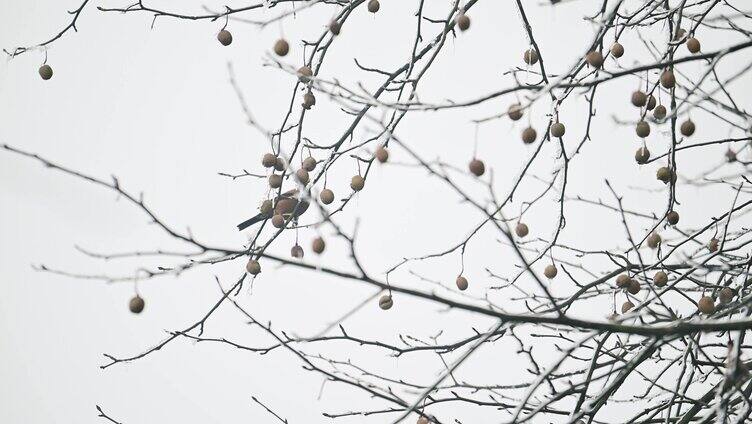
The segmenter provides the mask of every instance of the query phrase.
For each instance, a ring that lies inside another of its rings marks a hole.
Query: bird
[[[251,218],[237,225],[240,232],[256,223],[269,218],[275,214],[280,214],[286,218],[292,217],[297,218],[305,212],[309,206],[309,202],[305,200],[300,200],[300,193],[298,189],[293,189],[279,195],[273,201],[273,208],[271,213],[266,213],[262,212]]]

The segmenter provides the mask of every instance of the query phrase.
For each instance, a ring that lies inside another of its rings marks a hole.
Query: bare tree
[[[749,247],[752,240],[748,218],[752,203],[748,167],[751,118],[729,87],[749,78],[752,17],[743,0],[622,0],[582,1],[586,21],[596,28],[592,39],[582,41],[581,53],[553,72],[528,16],[528,8],[555,8],[576,0],[514,1],[529,43],[505,74],[517,83],[472,98],[440,100],[419,88],[452,39],[472,30],[473,11],[484,2],[454,0],[431,5],[415,0],[414,33],[408,59],[392,69],[373,68],[355,61],[359,71],[382,82],[376,89],[350,85],[321,73],[332,46],[357,27],[348,27],[348,19],[355,13],[380,14],[380,0],[260,0],[241,7],[209,8],[198,14],[156,8],[141,0],[123,7],[103,7],[86,0],[71,13],[71,22],[53,37],[36,45],[5,50],[12,57],[35,51],[45,52],[40,74],[44,80],[54,77],[44,48],[54,42],[73,42],[79,18],[95,19],[97,13],[151,16],[153,25],[163,19],[218,22],[218,43],[226,46],[233,42],[229,24],[265,27],[283,21],[303,20],[319,7],[335,13],[316,37],[304,40],[278,39],[265,58],[268,66],[296,76],[286,113],[271,128],[258,121],[230,65],[230,81],[248,121],[268,142],[268,151],[254,169],[220,174],[234,181],[253,179],[270,187],[258,210],[237,226],[249,235],[247,246],[215,246],[166,222],[139,195],[124,188],[116,178],[109,180],[89,175],[6,143],[4,149],[117,194],[191,252],[155,250],[104,254],[81,249],[83,254],[102,260],[147,256],[182,261],[176,265],[138,269],[135,277],[92,275],[42,266],[41,271],[109,282],[148,280],[222,262],[236,262],[239,275],[216,279],[219,297],[208,311],[152,347],[131,355],[106,355],[105,369],[152,355],[177,339],[217,343],[260,355],[280,350],[289,351],[309,372],[371,398],[370,408],[323,412],[334,421],[372,416],[383,422],[468,422],[442,408],[445,404],[464,411],[493,410],[500,422],[633,423],[747,422],[752,411],[748,330],[752,328]],[[417,167],[468,206],[466,217],[455,224],[464,227],[468,236],[447,247],[427,244],[425,253],[406,258],[387,269],[372,271],[358,251],[358,226],[346,228],[339,217],[359,214],[353,198],[366,195],[372,168],[387,165]],[[272,263],[375,287],[368,299],[354,299],[351,310],[319,334],[303,337],[273,326],[242,305],[245,288],[266,275]],[[630,79],[639,88],[616,99],[601,99],[601,113],[616,103],[632,102],[634,114],[614,118],[615,124],[635,128],[635,168],[653,166],[657,180],[645,190],[659,190],[665,200],[657,210],[634,210],[624,190],[603,179],[612,197],[595,199],[569,183],[572,170],[593,165],[578,158],[591,140],[599,88]],[[514,137],[531,148],[514,180],[498,181],[479,153],[461,160],[427,157],[399,129],[407,114],[453,112],[469,114],[476,129],[497,121],[528,121]],[[479,319],[472,325],[487,325],[460,338],[436,336],[402,335],[399,344],[346,330],[343,321],[376,304],[386,312],[413,297]],[[456,373],[481,347],[510,342],[527,365],[527,378],[489,383],[456,377]],[[337,344],[352,350],[373,350],[394,361],[404,356],[432,355],[446,366],[431,382],[414,382],[409,375],[396,378],[369,364],[339,358],[318,347]],[[583,246],[575,233],[566,236],[567,213],[576,208],[615,215],[622,226],[622,239],[604,240],[603,247]],[[497,273],[492,262],[483,267],[493,285],[467,292],[476,282],[467,279],[464,262],[484,235],[493,237],[517,266],[514,272]],[[269,252],[283,232],[313,231],[310,250],[320,255],[334,239],[349,246],[349,268],[315,264],[304,259],[304,249],[296,243],[289,258]],[[205,335],[204,324],[225,304],[266,335],[255,346],[236,342],[221,334]],[[326,142],[309,139],[303,124],[323,99],[338,105],[344,126],[337,138]],[[732,194],[730,204],[706,203],[702,225],[683,224],[677,186],[695,186],[699,197],[714,189]],[[327,172],[343,162],[358,164],[347,194],[327,189]],[[440,262],[458,263],[458,271],[447,284],[410,269],[413,264]],[[585,132],[571,134],[559,113],[564,104],[584,104]],[[538,230],[543,224],[525,220],[537,208],[552,208],[556,216],[550,238]],[[729,130],[725,137],[696,140],[695,128],[713,123]],[[553,172],[542,177],[537,171],[544,145],[556,149]],[[267,411],[270,422],[288,422],[283,406],[268,405],[255,395],[251,400]],[[699,151],[707,155],[708,169],[683,169],[682,158]],[[632,402],[632,415],[616,419],[607,410],[624,401]],[[726,44],[721,49],[703,50],[702,38],[719,33]],[[597,301],[610,305],[611,313],[601,318],[588,309]],[[131,312],[141,313],[146,303],[137,293],[130,303]],[[476,106],[494,104],[499,113],[478,116]],[[296,46],[303,46],[303,61],[288,56]],[[522,184],[538,183],[536,193],[519,191]],[[620,43],[626,36],[638,39],[642,45]],[[733,69],[718,70],[734,56]],[[97,406],[100,418],[117,422]],[[261,10],[275,11],[272,17],[259,18]],[[418,290],[404,280],[423,282]]]

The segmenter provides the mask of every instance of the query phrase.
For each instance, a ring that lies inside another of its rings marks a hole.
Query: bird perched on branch
[[[309,202],[305,200],[300,200],[300,193],[298,189],[294,189],[278,195],[272,202],[272,207],[265,210],[263,206],[261,212],[255,216],[237,225],[238,229],[241,231],[256,223],[272,217],[277,214],[281,215],[287,219],[291,217],[295,219],[304,213],[309,208]]]

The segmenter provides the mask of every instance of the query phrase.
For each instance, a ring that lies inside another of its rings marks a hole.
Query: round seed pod
[[[380,4],[378,0],[369,0],[367,7],[369,12],[373,13],[377,13],[378,12],[380,8]]]
[[[563,124],[559,122],[556,122],[551,125],[550,132],[553,137],[562,137],[565,133],[566,128],[565,128],[564,124]]]
[[[724,304],[726,304],[730,303],[733,299],[735,295],[735,291],[732,289],[728,287],[724,287],[719,291],[719,295],[718,297],[720,302]]]
[[[303,101],[302,106],[303,108],[308,110],[316,104],[316,99],[312,92],[306,92],[303,97]]]
[[[50,65],[45,64],[40,67],[38,71],[40,76],[43,80],[47,80],[51,79],[53,75],[53,71]]]
[[[277,158],[274,154],[270,153],[267,153],[263,155],[262,160],[261,162],[264,167],[269,168],[274,167],[276,163]]]
[[[304,185],[307,185],[310,179],[309,172],[302,168],[296,171],[296,176],[299,181]]]
[[[223,29],[218,33],[217,38],[218,40],[223,46],[227,46],[231,44],[233,39],[232,40],[232,35],[228,30],[224,29]]]
[[[727,162],[732,163],[730,162],[735,162],[737,159],[736,153],[733,150],[729,149],[728,149],[725,154]]]
[[[666,117],[667,113],[667,111],[666,107],[662,105],[657,105],[653,111],[653,117],[657,120],[662,120]]]
[[[708,246],[710,252],[715,252],[718,250],[719,246],[719,240],[716,238],[714,237],[709,241]]]
[[[643,164],[647,163],[650,157],[650,153],[648,149],[647,148],[643,146],[638,149],[635,154],[635,159],[638,164]]]
[[[695,131],[695,124],[689,119],[688,119],[682,123],[680,127],[680,131],[682,135],[688,137],[693,135]]]
[[[393,304],[393,300],[391,296],[389,295],[383,295],[379,300],[379,307],[383,310],[388,310],[392,308]]]
[[[282,176],[278,174],[273,174],[269,176],[268,181],[269,186],[274,189],[280,188],[282,186],[283,180]]]
[[[297,244],[291,248],[291,256],[298,259],[302,259],[304,256],[304,252],[302,247]]]
[[[552,279],[556,277],[558,273],[558,271],[555,265],[551,264],[550,264],[545,267],[544,272],[544,276],[549,279]]]
[[[659,234],[655,233],[651,233],[647,238],[647,244],[651,249],[655,249],[661,244],[662,240]]]
[[[665,184],[667,184],[670,182],[672,173],[670,168],[666,167],[661,167],[657,170],[656,174],[656,178],[661,181]]]
[[[672,210],[666,215],[667,221],[670,225],[676,225],[679,221],[680,217],[678,213],[678,212]]]
[[[537,135],[537,133],[534,128],[530,127],[523,129],[521,137],[524,143],[529,144],[533,143],[536,139]]]
[[[647,110],[653,110],[656,106],[657,102],[655,97],[651,94],[652,95],[648,95],[648,97],[646,107]]]
[[[624,314],[633,309],[635,305],[630,301],[626,301],[622,306],[621,310],[622,314]]]
[[[383,163],[387,162],[389,156],[389,152],[388,151],[385,147],[381,146],[379,147],[378,147],[375,153],[375,156],[377,160],[381,163]]]
[[[685,37],[686,33],[686,30],[682,28],[677,28],[675,33],[674,40],[676,41],[680,40]]]
[[[326,188],[321,191],[320,196],[319,196],[322,203],[327,205],[332,203],[334,200],[334,195],[333,191],[327,188]]]
[[[338,21],[334,20],[329,23],[328,27],[330,32],[335,36],[340,34],[341,30],[341,25]]]
[[[663,271],[659,271],[655,273],[653,277],[653,281],[656,287],[663,287],[667,284],[668,280],[668,278],[667,274]]]
[[[690,37],[686,42],[686,46],[690,53],[696,54],[696,53],[700,52],[701,46],[699,40],[693,37]]]
[[[467,289],[469,284],[467,279],[466,278],[462,276],[458,276],[456,279],[456,284],[459,290],[463,291]]]
[[[712,298],[708,296],[702,296],[698,302],[698,310],[703,314],[709,315],[715,312],[715,306],[714,302]]]
[[[313,240],[312,245],[312,251],[317,254],[321,254],[325,250],[325,246],[326,246],[325,242],[322,237],[318,237]]]
[[[249,274],[254,275],[258,275],[261,271],[261,267],[258,261],[252,259],[247,263],[246,268],[246,270]]]
[[[522,110],[521,105],[517,104],[513,104],[509,106],[507,113],[507,114],[511,120],[516,121],[522,118],[523,114]]]
[[[272,201],[267,199],[268,200],[264,200],[259,208],[260,213],[264,215],[265,216],[271,216],[273,212],[273,203]]]
[[[478,159],[474,159],[469,162],[469,169],[471,173],[477,177],[478,177],[482,176],[485,172],[485,166],[483,162]]]
[[[464,32],[465,31],[469,29],[470,25],[470,18],[466,15],[464,13],[460,13],[457,17],[456,19],[456,23],[460,30]]]
[[[641,284],[635,279],[631,279],[629,285],[627,286],[627,290],[630,294],[635,295],[639,292],[641,288]]]
[[[284,216],[280,214],[274,214],[271,220],[272,224],[274,227],[279,229],[285,227],[286,222]]]
[[[619,288],[627,288],[630,283],[631,279],[628,274],[622,274],[618,275],[615,281],[616,281],[616,286]]]
[[[316,160],[312,157],[309,156],[309,157],[302,161],[302,168],[309,172],[312,172],[315,168],[317,164]]]
[[[602,54],[598,51],[592,51],[588,53],[587,52],[586,59],[587,63],[591,66],[595,68],[600,68],[603,64],[604,60]]]
[[[287,169],[287,164],[284,158],[278,156],[275,160],[274,169],[277,171],[283,171]]]
[[[640,121],[636,124],[635,131],[636,133],[639,137],[644,138],[650,135],[650,128],[649,124],[645,121]]]
[[[305,65],[298,69],[297,74],[300,82],[307,83],[313,75],[312,69],[309,66]]]
[[[675,85],[675,78],[674,73],[670,70],[666,70],[661,74],[660,78],[660,82],[663,87],[667,89],[672,89]]]
[[[430,424],[430,423],[427,417],[423,416],[419,417],[416,423],[417,424]]]
[[[538,62],[539,58],[537,51],[535,49],[531,48],[531,49],[526,50],[523,55],[523,59],[526,64],[531,65],[535,64]]]
[[[610,48],[611,53],[615,58],[619,58],[623,56],[624,52],[624,47],[620,43],[616,42]]]
[[[528,235],[529,231],[529,229],[527,225],[521,222],[517,224],[515,228],[515,232],[518,237],[522,238]]]
[[[363,177],[359,175],[356,175],[352,177],[350,185],[351,189],[357,192],[363,189],[364,187],[365,181]]]
[[[273,47],[274,53],[281,57],[282,57],[286,56],[289,52],[289,43],[284,39],[278,39],[275,43]]]
[[[136,295],[130,299],[129,304],[129,309],[131,313],[138,314],[140,313],[144,310],[145,304],[144,300],[138,295]]]
[[[647,101],[647,94],[640,90],[633,92],[631,96],[631,102],[634,106],[638,107],[642,107],[646,105]]]

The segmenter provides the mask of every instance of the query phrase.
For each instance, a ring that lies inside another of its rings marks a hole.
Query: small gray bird
[[[269,218],[275,214],[280,214],[286,218],[292,217],[296,218],[303,214],[309,207],[309,202],[305,200],[300,200],[300,193],[298,189],[294,189],[277,196],[273,201],[273,207],[272,211],[266,213],[262,212],[255,216],[237,225],[238,229],[241,231],[256,223]]]

